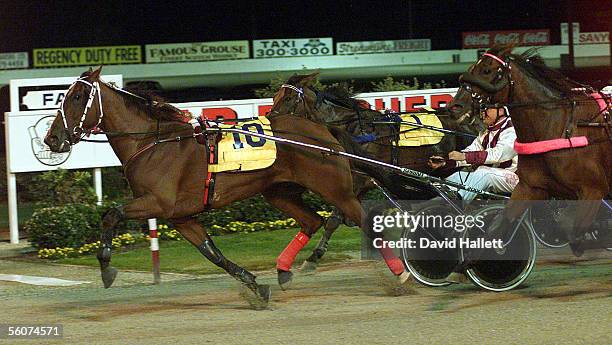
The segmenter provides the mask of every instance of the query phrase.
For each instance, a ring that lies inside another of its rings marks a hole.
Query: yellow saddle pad
[[[224,132],[221,139],[217,145],[217,164],[209,164],[208,168],[210,172],[243,171],[248,171],[267,168],[273,164],[276,158],[276,145],[274,141],[268,140],[262,138],[236,133]],[[256,133],[269,135],[273,135],[269,120],[265,117],[261,116],[256,119],[246,122],[241,122],[235,125],[230,125],[220,124],[220,128],[237,128]]]
[[[424,113],[420,113],[416,114],[405,114],[401,115],[402,123],[400,126],[400,132],[398,146],[413,147],[438,144],[442,139],[445,133],[429,129],[411,125],[408,123],[412,123],[434,127],[443,128],[439,119],[436,115]]]

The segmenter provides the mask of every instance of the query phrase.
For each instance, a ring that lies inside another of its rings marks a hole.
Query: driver
[[[449,152],[448,159],[438,156],[433,156],[429,158],[428,164],[432,169],[440,171],[460,167],[472,167],[471,171],[461,170],[450,175],[446,180],[482,190],[505,193],[511,193],[518,183],[519,179],[515,172],[517,167],[518,157],[513,147],[516,138],[516,134],[511,122],[507,107],[494,106],[484,108],[480,115],[487,129],[479,134],[470,145],[460,152],[456,151]],[[459,194],[463,200],[470,201],[476,197],[475,193],[459,189]]]

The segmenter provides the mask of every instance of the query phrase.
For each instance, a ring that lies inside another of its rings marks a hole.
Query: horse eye
[[[75,100],[77,100],[77,102],[80,98],[81,97],[80,94],[76,94],[75,96]]]
[[[486,76],[487,75],[491,73],[491,70],[489,69],[484,69],[483,72]]]

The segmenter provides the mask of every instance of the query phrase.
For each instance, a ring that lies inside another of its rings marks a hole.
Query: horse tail
[[[362,172],[378,181],[387,190],[396,197],[402,199],[418,200],[429,199],[437,195],[432,189],[429,184],[397,173],[388,169],[382,169],[378,166],[360,161],[352,160],[350,162],[352,168]],[[354,141],[352,137],[347,131],[337,127],[329,126],[329,131],[338,141],[347,153],[369,158],[376,159],[376,157],[372,157],[360,144]]]

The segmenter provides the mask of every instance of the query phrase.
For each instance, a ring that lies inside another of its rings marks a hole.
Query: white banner
[[[48,147],[43,141],[45,136],[55,117],[55,112],[24,115],[6,113],[5,117],[7,149],[10,173],[54,170],[58,168],[67,169],[76,169],[98,167],[119,166],[120,162],[109,145],[83,142],[71,147],[71,151],[64,153],[55,153],[50,151]],[[105,140],[106,136],[96,135],[94,139]]]
[[[574,36],[574,44],[595,44],[610,43],[610,32],[580,32],[577,39]]]
[[[414,111],[424,107],[434,107],[432,108],[444,107],[452,98],[458,89],[454,88],[447,88],[445,89],[438,89],[366,93],[356,95],[355,97],[366,101],[370,104],[372,109],[381,110],[389,109],[395,111]],[[271,97],[264,99],[256,99],[225,101],[182,103],[173,104],[180,109],[188,111],[196,116],[202,115],[207,118],[212,119],[222,118],[229,120],[236,118],[241,119],[256,116],[264,116],[270,110],[272,103]]]
[[[253,58],[266,58],[277,57],[316,56],[333,55],[333,39],[329,37],[324,38],[283,39],[257,40],[253,40]]]
[[[378,53],[405,52],[414,51],[426,51],[431,50],[431,39],[410,39],[408,40],[396,40],[374,41],[348,42],[340,42],[336,43],[336,54],[340,55],[363,54]]]
[[[0,53],[0,70],[13,69],[20,69],[29,67],[29,58],[27,52],[18,52],[14,53]]]
[[[58,168],[67,169],[75,169],[114,166],[119,166],[120,162],[109,145],[82,142],[72,147],[70,152],[64,153],[57,153],[51,152],[43,140],[56,115],[56,111],[69,87],[78,77],[65,77],[63,78],[46,78],[11,80],[10,85],[11,107],[12,111],[5,114],[5,132],[8,168],[11,173],[54,170]],[[103,75],[102,79],[107,82],[112,82],[122,88],[122,75]],[[95,139],[102,140],[107,138],[102,135],[97,135]]]
[[[43,141],[48,129],[53,121],[55,114],[55,110],[41,110],[5,113],[7,152],[10,173],[53,170],[58,168],[69,169],[115,166],[121,165],[109,144],[93,143],[82,142],[72,147],[71,151],[67,153],[54,153],[50,151]],[[381,110],[390,109],[396,111],[413,111],[426,106],[437,108],[445,106],[456,92],[455,88],[439,89],[404,91],[358,94],[357,98],[367,101],[373,109]],[[262,99],[184,103],[172,104],[180,109],[188,111],[197,116],[203,115],[207,118],[212,119],[224,118],[226,120],[246,118],[265,115],[270,110],[272,103],[272,98]],[[75,79],[74,77],[55,80],[55,84],[62,84]],[[106,136],[96,135],[91,137],[97,140],[104,140]],[[21,79],[10,84],[29,84]],[[103,80],[108,81],[111,76],[102,76]],[[45,99],[38,96],[29,98],[40,100]],[[27,94],[38,95],[30,90]]]
[[[219,41],[215,42],[205,42],[187,43],[169,44],[145,45],[146,59],[147,63],[181,62],[206,61],[236,59],[242,59],[249,58],[249,41]]]
[[[40,113],[40,110],[58,109],[63,99],[68,88],[78,77],[63,77],[61,78],[47,78],[25,79],[11,80],[10,85],[11,109],[11,116],[18,116],[24,112],[31,112]],[[121,75],[102,75],[102,81],[113,83],[120,87],[123,85],[123,80]]]

